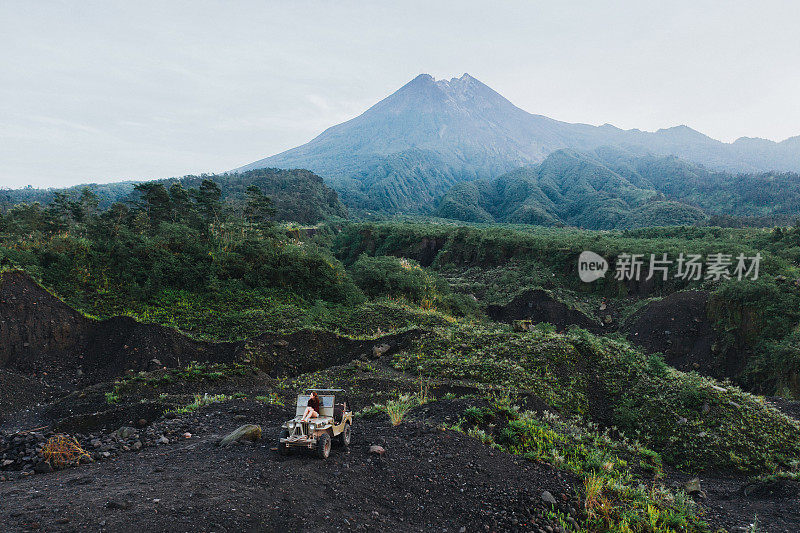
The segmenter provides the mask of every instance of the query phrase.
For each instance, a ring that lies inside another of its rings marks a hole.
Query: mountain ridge
[[[779,142],[744,136],[731,143],[716,140],[686,125],[678,125],[650,132],[637,129],[624,130],[610,124],[598,125],[564,122],[523,110],[471,75],[464,73],[460,78],[437,80],[428,74],[421,74],[356,117],[328,128],[307,143],[240,167],[235,172],[267,167],[306,168],[320,175],[337,190],[348,205],[393,211],[425,211],[431,209],[444,185],[438,178],[446,176],[446,181],[458,182],[495,177],[526,164],[539,163],[557,149],[593,150],[601,146],[646,150],[657,155],[675,155],[713,169],[733,172],[800,171],[800,135]],[[402,195],[388,199],[380,195],[387,190],[403,191]],[[399,154],[402,164],[397,168],[392,162]],[[415,172],[409,177],[406,170],[411,165]]]
[[[708,223],[714,217],[720,217],[752,223],[762,219],[780,223],[790,222],[800,209],[800,175],[792,173],[733,174],[710,170],[674,156],[661,156],[609,147],[602,147],[588,152],[565,149],[555,151],[539,164],[525,166],[491,180],[477,180],[457,184],[450,189],[439,204],[435,213],[438,217],[485,223],[505,222],[560,226],[564,225],[603,230],[665,225],[690,225]]]

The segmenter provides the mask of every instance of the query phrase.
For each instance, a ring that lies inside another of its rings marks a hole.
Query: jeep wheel
[[[278,441],[278,445],[277,447],[279,455],[290,455],[292,450],[289,446],[284,444],[280,442],[280,439],[287,438],[289,437],[289,433],[287,429],[283,429],[280,433]]]
[[[351,425],[348,421],[344,427],[338,438],[339,442],[342,446],[347,447],[350,445],[351,437]]]
[[[331,438],[328,433],[324,433],[319,436],[317,443],[316,452],[319,458],[324,459],[328,459],[331,449]]]

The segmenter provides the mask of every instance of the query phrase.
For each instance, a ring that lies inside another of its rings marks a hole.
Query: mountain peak
[[[563,122],[524,111],[467,72],[458,77],[438,80],[428,73],[421,73],[360,115],[326,130],[306,144],[244,166],[240,170],[270,167],[287,168],[306,168],[326,178],[353,205],[399,209],[420,209],[435,202],[449,186],[459,181],[496,177],[516,167],[541,162],[554,151],[565,148],[582,151],[594,150],[602,146],[624,147],[661,155],[677,155],[717,168],[737,171],[773,166],[761,147],[751,148],[752,142],[741,142],[735,147],[710,138],[684,124],[652,132],[620,129],[608,124],[600,127]],[[780,169],[792,170],[800,166],[797,150],[799,139],[768,149],[784,151],[775,156]],[[570,157],[565,151],[555,157]]]

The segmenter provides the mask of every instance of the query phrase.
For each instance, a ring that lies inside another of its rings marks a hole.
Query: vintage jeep
[[[333,439],[337,438],[338,442],[344,446],[349,446],[351,436],[352,412],[344,389],[307,389],[305,393],[299,394],[297,398],[295,417],[282,425],[278,441],[278,454],[285,455],[290,453],[296,448],[314,449],[319,457],[325,459],[329,456]],[[307,422],[301,422],[312,391],[316,391],[320,399],[320,416]]]

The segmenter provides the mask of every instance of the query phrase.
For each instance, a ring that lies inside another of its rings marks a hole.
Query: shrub
[[[412,408],[422,404],[425,400],[416,394],[402,394],[395,399],[388,401],[385,406],[385,410],[389,416],[391,422],[394,427],[402,423],[405,414]]]
[[[80,445],[74,437],[62,435],[57,435],[50,438],[45,444],[42,450],[42,456],[53,468],[58,469],[76,464],[84,457],[89,457],[89,455]]]

